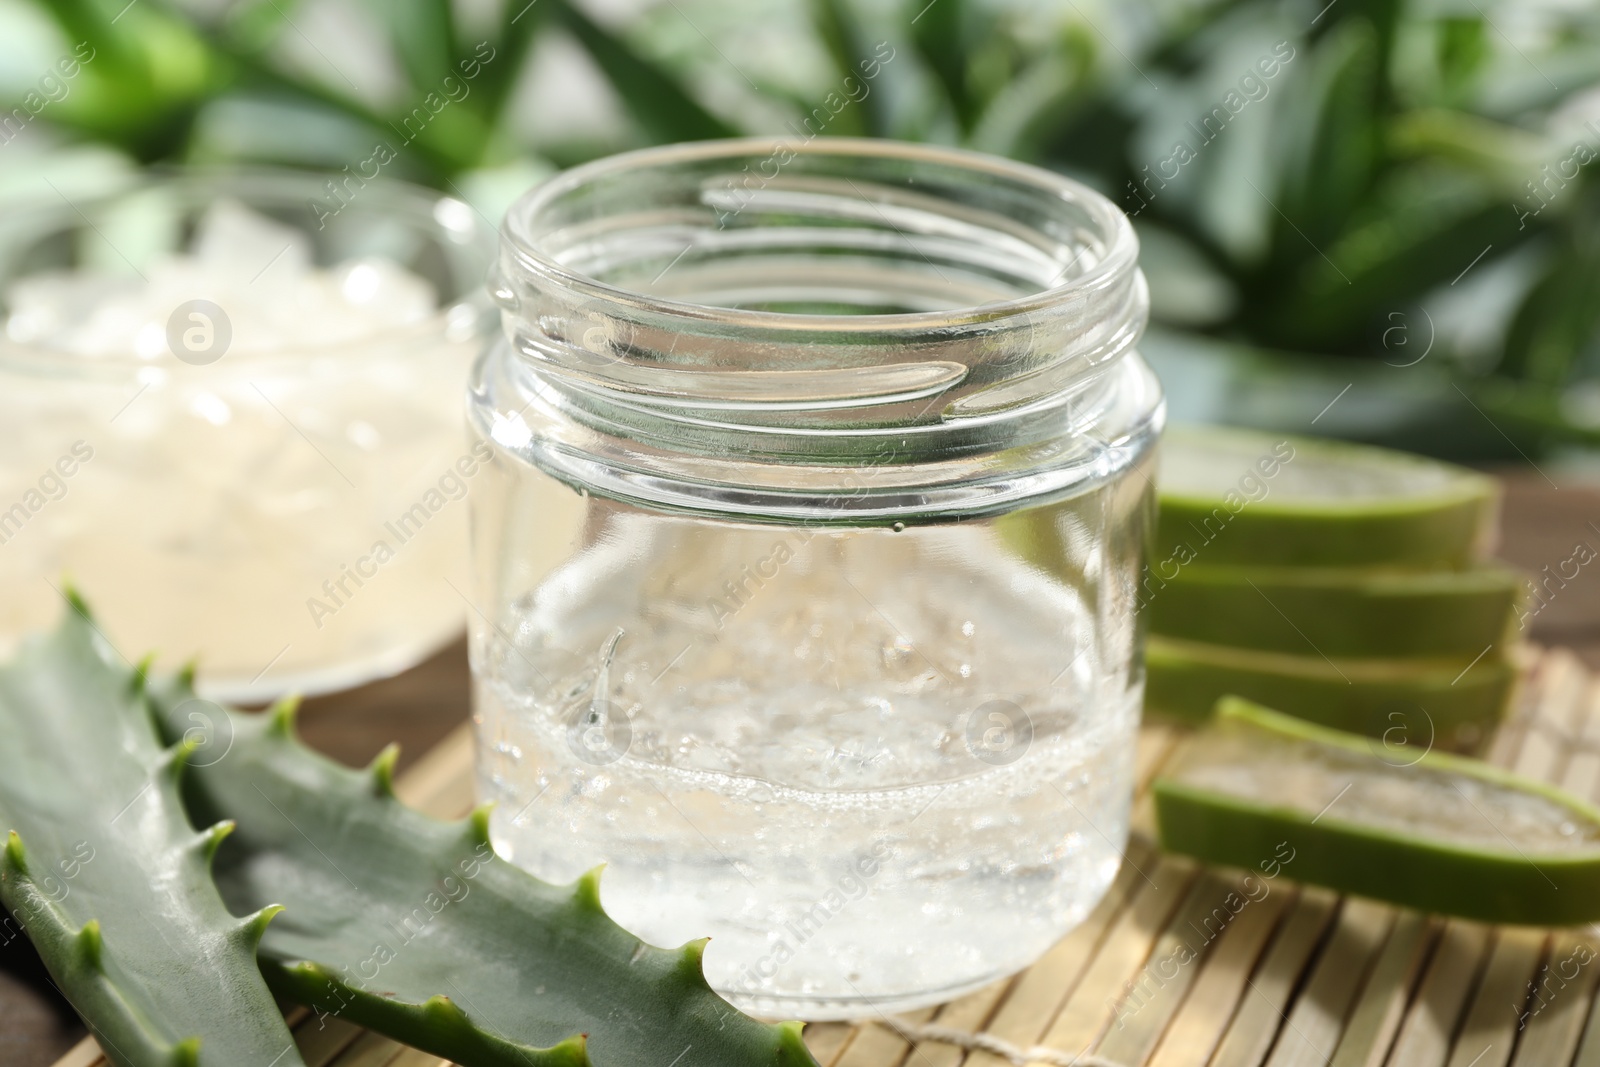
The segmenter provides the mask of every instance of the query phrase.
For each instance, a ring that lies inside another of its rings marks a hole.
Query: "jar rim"
[[[1046,169],[965,149],[871,138],[819,137],[801,140],[754,137],[680,143],[619,153],[566,170],[535,187],[507,209],[501,232],[522,266],[565,288],[626,304],[647,303],[653,310],[723,327],[861,333],[893,330],[922,331],[974,325],[992,327],[998,319],[1031,315],[1101,289],[1136,268],[1140,245],[1130,220],[1110,199],[1083,183]],[[941,165],[1012,182],[1075,206],[1090,216],[1105,242],[1105,252],[1082,272],[1052,287],[1008,299],[947,310],[882,313],[817,314],[730,307],[655,296],[604,281],[567,266],[541,246],[529,225],[561,198],[605,178],[644,168],[773,154],[783,150],[814,157],[837,156]]]
[[[1145,388],[1135,349],[1149,310],[1132,223],[1110,200],[1069,177],[968,151],[864,139],[812,139],[802,144],[760,137],[639,150],[574,169],[529,192],[508,211],[490,289],[502,312],[503,345],[496,346],[486,392],[519,397],[486,432],[507,444],[572,453],[545,458],[547,470],[592,458],[606,471],[650,469],[648,480],[675,481],[674,468],[732,457],[734,469],[703,472],[706,481],[736,495],[783,479],[763,467],[810,468],[806,479],[846,466],[892,465],[959,482],[980,466],[999,473],[1028,449],[1054,450],[1043,466],[1066,464],[1067,451],[1106,448],[1155,416],[1159,391]],[[545,428],[537,442],[518,420],[530,410]]]

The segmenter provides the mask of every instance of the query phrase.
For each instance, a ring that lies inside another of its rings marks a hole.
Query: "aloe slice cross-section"
[[[1146,711],[1193,723],[1207,719],[1220,699],[1232,694],[1271,707],[1291,709],[1295,716],[1327,727],[1378,737],[1402,727],[1413,742],[1451,749],[1471,748],[1501,718],[1513,691],[1517,672],[1498,649],[1482,656],[1338,659],[1267,652],[1151,636],[1146,645]]]
[[[1244,701],[1227,699],[1218,706],[1212,725],[1188,740],[1153,785],[1162,846],[1216,864],[1249,868],[1274,857],[1291,878],[1420,910],[1497,923],[1559,925],[1600,921],[1600,809],[1549,786],[1499,770],[1480,761],[1381,742],[1319,727]]]
[[[1489,553],[1498,503],[1495,482],[1484,475],[1433,460],[1370,446],[1210,427],[1174,426],[1165,435],[1158,481],[1161,511],[1151,569],[1160,578],[1189,563],[1295,566],[1391,565],[1396,566],[1459,566],[1482,559]]]
[[[1474,656],[1510,637],[1521,580],[1507,567],[1483,566],[1460,570],[1396,570],[1368,568],[1295,568],[1214,566],[1197,563],[1179,570],[1170,582],[1150,592],[1147,602],[1152,633],[1205,642],[1223,633],[1232,646],[1277,652],[1335,657]]]

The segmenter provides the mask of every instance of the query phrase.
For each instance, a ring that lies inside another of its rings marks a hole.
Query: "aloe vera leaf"
[[[808,7],[811,20],[821,44],[825,47],[834,65],[836,74],[842,79],[852,79],[846,84],[859,85],[862,72],[873,68],[874,58],[856,13],[847,0],[809,0]],[[861,108],[846,110],[833,134],[848,136],[888,136],[888,122],[884,107],[883,94],[869,91],[861,100]]]
[[[518,79],[522,75],[542,31],[548,6],[533,0],[514,0],[502,6],[499,29],[494,39],[495,60],[483,68],[479,76],[480,112],[491,129],[498,126]]]
[[[1594,251],[1595,225],[1585,217],[1575,222],[1562,249],[1523,300],[1508,329],[1504,355],[1496,371],[1506,377],[1529,380],[1560,391],[1580,365],[1586,347],[1600,325],[1600,314],[1595,297],[1600,291],[1600,255]]]
[[[909,21],[912,39],[931,73],[944,90],[957,122],[963,129],[970,128],[981,106],[969,83],[974,46],[984,38],[989,17],[967,0],[943,0],[925,5],[917,0],[912,0],[908,7],[916,9]]]
[[[1239,699],[1220,702],[1212,726],[1188,741],[1152,785],[1162,846],[1216,864],[1250,867],[1272,856],[1297,880],[1422,910],[1496,923],[1559,925],[1600,920],[1600,809],[1545,784],[1515,776],[1479,761],[1437,752],[1413,752],[1314,725]]]
[[[1335,657],[1474,656],[1508,639],[1521,586],[1520,576],[1505,567],[1485,566],[1462,570],[1399,571],[1361,568],[1260,568],[1196,564],[1180,569],[1169,582],[1150,592],[1148,603],[1151,632],[1181,639],[1208,641],[1223,635],[1231,646],[1275,652]]]
[[[213,855],[231,828],[225,821],[198,833],[189,827],[177,780],[196,743],[183,740],[163,750],[142,689],[143,671],[119,666],[77,597],[57,630],[28,644],[0,672],[0,746],[8,765],[0,780],[0,829],[10,830],[0,865],[0,899],[37,949],[56,984],[86,1022],[109,1059],[119,1067],[238,1067],[245,1064],[297,1067],[302,1061],[255,961],[257,943],[277,907],[266,901],[243,920],[230,915],[208,873]]]
[[[595,61],[646,136],[659,143],[735,136],[738,130],[702,106],[674,76],[638,54],[623,38],[613,33],[568,0],[543,0]]]
[[[391,0],[374,8],[374,14],[382,21],[395,53],[408,75],[411,91],[419,97],[430,90],[440,93],[445,78],[460,73],[454,68],[458,47],[452,4],[447,0]]]
[[[1090,105],[1095,45],[1083,27],[1073,24],[1062,33],[1062,48],[1037,58],[1000,89],[977,116],[968,139],[971,148],[1029,162],[1039,162],[1048,141]],[[1141,243],[1146,256],[1150,246]]]
[[[1368,188],[1379,157],[1378,97],[1381,38],[1368,19],[1350,18],[1339,23],[1308,48],[1310,54],[1298,60],[1296,92],[1285,114],[1286,160],[1279,203],[1289,224],[1278,225],[1278,243],[1292,263],[1318,256],[1315,249],[1326,245],[1344,228],[1361,194]]]
[[[1349,227],[1323,248],[1337,269],[1318,255],[1297,268],[1297,285],[1276,292],[1274,305],[1247,308],[1258,336],[1275,345],[1333,352],[1361,351],[1382,343],[1382,330],[1395,323],[1389,313],[1422,300],[1433,288],[1450,283],[1483,252],[1474,272],[1494,263],[1543,231],[1549,218],[1519,220],[1515,209],[1486,182],[1438,165],[1416,164],[1393,171],[1365,201]],[[1386,351],[1385,358],[1397,363],[1409,357]]]
[[[600,905],[598,871],[569,886],[551,886],[497,858],[488,840],[488,807],[457,823],[438,822],[405,807],[392,793],[393,746],[361,773],[314,754],[293,736],[291,702],[266,715],[244,715],[219,709],[231,744],[225,757],[193,772],[185,790],[193,816],[227,811],[240,828],[219,853],[215,876],[225,899],[238,912],[261,906],[256,901],[281,900],[289,910],[261,942],[262,968],[274,990],[324,1016],[336,1016],[470,1067],[621,1067],[674,1061],[704,1067],[784,1067],[816,1064],[801,1040],[799,1024],[768,1025],[743,1015],[712,992],[702,973],[703,940],[670,950],[648,946],[607,918]],[[180,709],[194,696],[186,678],[152,683],[150,697],[170,735],[187,726]]]
[[[1199,722],[1207,718],[1218,700],[1231,694],[1284,710],[1313,723],[1373,737],[1406,737],[1411,744],[1434,744],[1447,749],[1471,749],[1503,716],[1518,672],[1505,658],[1493,653],[1473,662],[1472,657],[1326,660],[1319,656],[1271,653],[1152,636],[1146,644],[1146,710],[1182,721]]]

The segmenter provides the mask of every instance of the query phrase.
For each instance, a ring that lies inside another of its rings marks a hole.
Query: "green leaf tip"
[[[604,911],[601,903],[600,890],[601,879],[606,865],[602,863],[581,875],[574,884],[574,900],[581,908],[603,915]]]
[[[183,664],[179,669],[176,676],[177,681],[182,688],[193,691],[197,675],[198,665],[196,660],[190,659]]]
[[[678,951],[680,959],[680,967],[692,980],[709,988],[704,975],[703,959],[706,947],[710,941],[709,936],[687,942]]]
[[[290,694],[275,702],[268,710],[269,719],[268,734],[291,739],[296,736],[296,720],[302,701],[300,694]]]
[[[236,825],[233,820],[221,820],[201,833],[198,839],[198,843],[201,853],[208,864],[212,862],[223,841],[234,831]]]
[[[181,777],[185,767],[194,752],[202,745],[201,738],[183,738],[164,750],[161,767],[164,773],[175,781]]]
[[[469,842],[475,845],[486,845],[492,848],[492,842],[490,836],[490,818],[493,808],[493,802],[486,802],[475,806],[466,821],[466,831]]]
[[[129,685],[129,692],[136,696],[143,694],[148,687],[150,673],[156,660],[156,654],[152,652],[144,656],[135,664]]]
[[[201,1042],[200,1037],[196,1036],[185,1039],[174,1046],[169,1057],[169,1064],[173,1067],[199,1067],[200,1061],[199,1057]]]
[[[462,1028],[470,1028],[471,1024],[465,1013],[453,1000],[442,994],[431,996],[423,1005],[423,1013],[430,1023],[455,1029]]]
[[[560,1064],[564,1067],[594,1067],[587,1051],[588,1034],[578,1034],[564,1040],[546,1051],[546,1058],[554,1064]]]
[[[401,749],[399,744],[391,742],[369,764],[368,771],[378,796],[395,797],[394,785],[395,771]]]
[[[99,921],[92,918],[84,924],[76,935],[77,950],[80,961],[90,969],[98,972],[103,970],[102,962],[103,954],[103,938]]]
[[[775,1024],[780,1034],[779,1049],[782,1063],[804,1064],[808,1067],[815,1064],[816,1060],[803,1038],[805,1023],[795,1020],[791,1020]]]
[[[240,929],[241,933],[252,949],[259,944],[272,920],[286,909],[280,904],[267,904],[243,920]],[[315,964],[301,965],[316,968]]]
[[[92,621],[93,615],[87,603],[70,577],[64,575],[62,579],[61,591],[68,604],[76,615],[87,621]]]
[[[15,830],[9,831],[4,853],[5,867],[19,875],[26,876],[28,872],[25,847],[20,836]]]

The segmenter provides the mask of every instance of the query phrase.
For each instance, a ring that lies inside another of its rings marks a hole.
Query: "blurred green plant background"
[[[1600,167],[1600,5],[1546,0],[1052,0],[768,0],[238,0],[0,0],[0,196],[66,195],[144,163],[264,163],[331,170],[368,167],[381,144],[393,155],[383,172],[457,193],[494,218],[515,194],[555,168],[637,145],[744,134],[881,136],[967,146],[1064,171],[1102,190],[1136,217],[1154,309],[1146,353],[1164,377],[1176,416],[1363,438],[1471,460],[1515,459],[1600,443]]]

